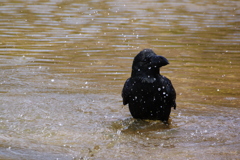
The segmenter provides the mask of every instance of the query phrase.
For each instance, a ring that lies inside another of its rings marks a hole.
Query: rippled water
[[[240,125],[239,111],[240,99],[240,73],[240,4],[239,0],[219,1],[180,1],[170,0],[166,1],[146,0],[133,1],[103,0],[88,1],[38,0],[2,0],[0,4],[0,96],[0,159],[128,159],[239,159]],[[122,106],[121,90],[125,81],[130,75],[133,57],[144,48],[151,48],[159,55],[163,55],[170,61],[170,65],[162,68],[160,72],[171,80],[177,92],[177,110],[173,110],[171,114],[171,124],[167,126],[158,121],[148,121],[136,120],[132,118],[126,106]]]

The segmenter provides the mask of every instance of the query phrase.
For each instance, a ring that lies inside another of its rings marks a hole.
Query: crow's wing
[[[168,78],[164,77],[165,86],[166,88],[166,92],[168,93],[168,97],[169,105],[175,109],[176,109],[176,93],[174,88],[171,82]]]
[[[125,105],[129,103],[129,95],[131,90],[131,86],[130,79],[131,78],[127,79],[122,90],[123,105]]]

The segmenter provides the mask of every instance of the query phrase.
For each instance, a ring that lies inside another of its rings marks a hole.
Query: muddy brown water
[[[71,1],[55,0],[2,0],[0,4],[0,138],[0,159],[58,159],[62,160],[81,159],[209,159],[240,159],[240,118],[239,113],[240,93],[240,4],[238,0],[219,1],[207,0],[199,1],[153,0],[123,1],[117,0]],[[122,106],[121,92],[124,82],[130,75],[133,57],[144,48],[151,48],[159,55],[165,56],[171,63],[161,69],[161,73],[171,80],[177,92],[177,109],[172,111],[169,127],[158,121],[148,121],[136,120],[131,117],[127,106]]]

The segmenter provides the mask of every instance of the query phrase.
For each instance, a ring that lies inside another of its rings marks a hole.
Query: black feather
[[[131,114],[134,118],[141,119],[148,119],[157,120],[168,121],[172,106],[176,110],[176,93],[174,89],[170,80],[162,75],[160,75],[160,67],[164,66],[170,63],[168,61],[165,57],[156,55],[151,49],[144,49],[134,58],[132,68],[132,73],[130,78],[126,80],[122,92],[123,103],[124,105],[128,104]]]

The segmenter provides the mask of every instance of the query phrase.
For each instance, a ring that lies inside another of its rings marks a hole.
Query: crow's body
[[[158,56],[150,49],[144,49],[134,58],[131,77],[125,82],[122,92],[123,102],[124,105],[129,104],[129,109],[133,117],[139,119],[148,119],[157,120],[168,121],[171,110],[171,106],[172,107],[176,108],[176,93],[172,85],[170,80],[159,73],[161,67],[168,64],[168,60],[162,56]]]

